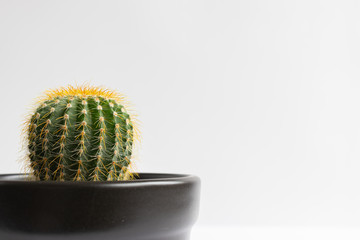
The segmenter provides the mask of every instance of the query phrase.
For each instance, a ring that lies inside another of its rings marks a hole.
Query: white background
[[[177,1],[173,0],[153,1],[65,1],[37,1],[0,0],[0,118],[0,173],[19,172],[20,125],[32,99],[48,88],[84,82],[110,87],[126,94],[135,106],[142,124],[142,143],[137,169],[143,172],[172,172],[197,174],[203,180],[200,218],[194,231],[194,239],[217,239],[221,236],[236,239],[323,239],[360,236],[360,138],[360,5],[358,1],[305,0],[273,1],[259,0]]]

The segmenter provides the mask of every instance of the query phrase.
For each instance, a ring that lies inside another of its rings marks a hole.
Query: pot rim
[[[102,187],[106,186],[108,187],[112,186],[121,187],[130,187],[152,185],[174,185],[183,184],[191,182],[200,182],[200,178],[194,175],[189,174],[167,173],[143,173],[141,172],[136,174],[138,174],[139,178],[133,180],[113,181],[96,181],[92,182],[88,181],[65,181],[61,182],[57,181],[46,181],[32,180],[25,177],[30,175],[28,174],[20,173],[4,174],[0,174],[0,185],[18,185],[45,186],[49,186],[54,187],[58,186],[89,187]]]

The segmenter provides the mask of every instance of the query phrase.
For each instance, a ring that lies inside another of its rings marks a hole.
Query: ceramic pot
[[[190,175],[145,173],[140,173],[138,179],[130,181],[108,182],[68,182],[34,181],[28,180],[25,175],[17,174],[0,175],[0,240],[6,240],[116,240],[188,240],[190,236],[190,231],[198,216],[200,188],[200,181],[198,177]]]

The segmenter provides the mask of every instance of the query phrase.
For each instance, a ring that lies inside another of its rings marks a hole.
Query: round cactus
[[[130,169],[134,141],[137,131],[134,125],[133,117],[129,113],[125,107],[124,97],[115,92],[97,87],[68,87],[47,91],[35,110],[31,115],[27,124],[27,137],[29,166],[37,179],[44,180],[77,181],[107,181],[128,180],[134,177]]]

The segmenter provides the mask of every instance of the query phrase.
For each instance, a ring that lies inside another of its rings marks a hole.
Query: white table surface
[[[274,227],[266,226],[224,226],[220,227],[214,226],[194,226],[192,231],[191,240],[323,240],[360,240],[360,227],[333,227],[329,226],[325,227],[291,227],[283,226],[285,227],[278,226]]]

